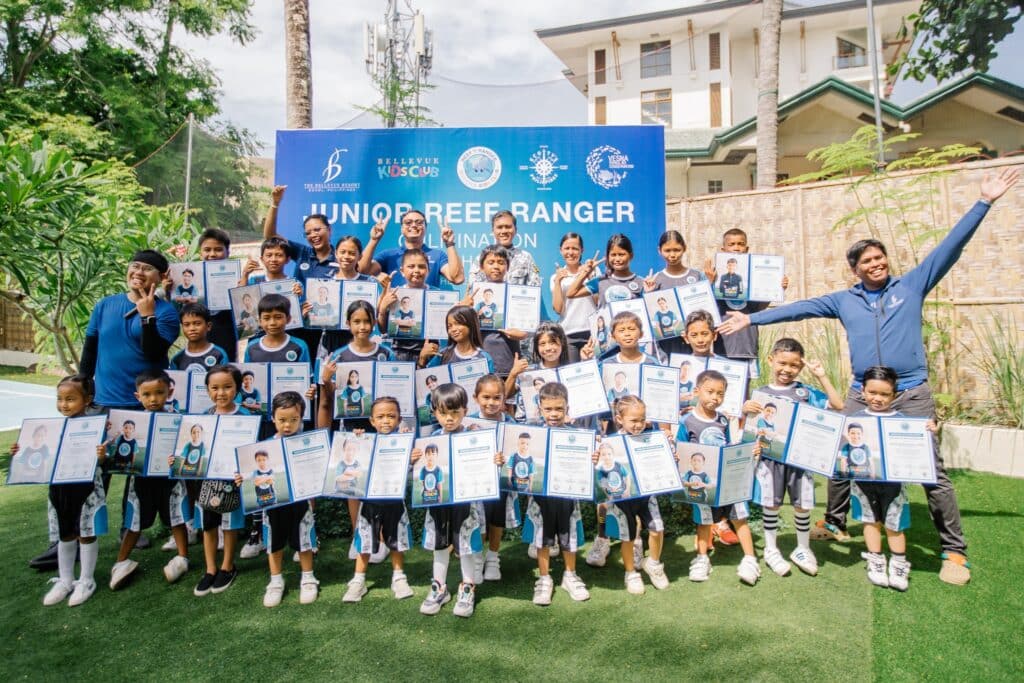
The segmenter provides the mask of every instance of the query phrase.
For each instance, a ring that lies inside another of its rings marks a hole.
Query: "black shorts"
[[[506,528],[507,522],[506,514],[509,496],[516,495],[508,491],[500,491],[500,497],[496,500],[492,500],[484,501],[484,508],[486,521],[487,525],[500,528]]]
[[[425,521],[425,539],[424,548],[430,550],[442,550],[454,545],[458,551],[460,547],[460,531],[465,523],[472,515],[471,504],[465,504],[446,505],[427,508],[427,517]]]
[[[540,512],[543,547],[549,547],[559,545],[568,549],[576,547],[574,540],[582,543],[582,539],[572,539],[573,535],[577,533],[576,524],[578,517],[574,514],[577,508],[576,501],[571,499],[540,496],[534,496],[533,500]]]
[[[646,497],[614,502],[614,504],[623,515],[630,539],[636,538],[641,525],[650,531],[662,531],[664,527],[660,515],[652,511],[651,501],[652,497]],[[655,510],[658,505],[655,503]]]
[[[92,481],[87,483],[51,484],[48,493],[49,499],[55,510],[57,517],[59,534],[61,539],[79,536],[81,515],[84,504],[94,490],[95,485]]]
[[[269,526],[270,536],[267,552],[277,552],[283,550],[286,544],[294,550],[299,551],[312,549],[303,545],[302,538],[303,534],[302,525],[303,520],[310,508],[310,502],[303,500],[264,511],[264,520],[265,526]]]
[[[400,536],[400,527],[403,521],[407,521],[407,512],[404,501],[382,502],[376,502],[364,501],[360,508],[360,516],[371,529],[371,547],[367,552],[375,553],[379,551],[381,540],[391,551],[404,551],[407,539],[403,539],[401,546],[399,542]]]
[[[176,481],[161,477],[144,477],[133,475],[127,485],[133,486],[138,503],[139,525],[141,531],[151,528],[158,514],[163,525],[169,528],[171,524],[170,517],[170,496],[171,490]]]

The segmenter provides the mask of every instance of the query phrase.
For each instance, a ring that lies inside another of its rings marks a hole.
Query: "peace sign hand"
[[[141,317],[148,317],[155,314],[156,302],[155,289],[156,291],[156,283],[152,283],[146,290],[135,290],[138,297],[136,301],[136,309]]]

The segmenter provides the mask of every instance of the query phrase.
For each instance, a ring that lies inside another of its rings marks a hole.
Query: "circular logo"
[[[640,287],[640,286],[635,280],[630,282],[629,282],[627,286],[631,292],[635,292],[639,291]]]
[[[354,390],[350,392],[350,397],[353,402],[361,402],[362,398],[362,392],[358,390]]]
[[[126,443],[122,443],[118,448],[118,455],[126,457],[130,454],[131,450],[130,446]]]
[[[425,488],[430,489],[436,488],[437,480],[435,475],[431,473],[432,474],[427,474],[424,480],[424,484]]]
[[[191,465],[197,464],[200,458],[200,452],[196,449],[191,449],[187,457],[187,462]]]
[[[310,266],[309,262],[304,262],[299,265],[299,269],[303,271],[305,271],[309,270]]]
[[[490,188],[497,182],[501,175],[502,167],[501,161],[497,154],[490,148],[482,146],[468,148],[459,158],[457,164],[457,174],[461,182],[467,187],[474,190],[482,190]]]
[[[865,449],[860,447],[852,448],[849,455],[851,461],[854,465],[861,466],[866,465],[868,458],[867,453]]]
[[[633,298],[629,289],[625,286],[616,284],[608,287],[605,291],[605,302],[612,302],[625,301]],[[632,285],[636,283],[629,283]]]
[[[803,398],[807,397],[809,394],[808,390],[802,387],[798,387],[795,391],[796,396]]]
[[[205,365],[209,367],[210,367],[214,366],[216,362],[216,358],[213,356],[207,356],[204,360]]]
[[[605,189],[617,188],[626,178],[633,166],[626,155],[616,148],[609,145],[602,145],[592,150],[586,159],[585,166],[588,175],[594,183]]]
[[[39,451],[35,451],[29,456],[28,460],[28,464],[29,468],[33,469],[37,469],[41,467],[42,463],[42,455]]]
[[[294,350],[290,350],[286,353],[286,357],[288,361],[295,361],[297,358],[297,352]]]
[[[690,275],[686,277],[686,281],[688,284],[692,284],[696,282],[697,281],[697,277],[692,275]]]
[[[698,442],[704,445],[719,446],[727,446],[727,441],[723,430],[716,428],[709,428],[702,430]]]
[[[526,478],[529,473],[529,469],[526,463],[522,462],[518,462],[515,467],[515,473],[518,478]]]
[[[725,301],[726,305],[731,309],[736,310],[742,310],[746,305],[746,301],[730,299]]]
[[[617,472],[613,472],[615,471],[609,473],[607,477],[610,488],[617,489],[622,486],[622,479],[621,475]]]

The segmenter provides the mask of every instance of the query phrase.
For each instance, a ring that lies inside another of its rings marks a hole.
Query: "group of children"
[[[490,372],[476,381],[471,397],[480,410],[469,416],[470,394],[459,383],[434,384],[429,399],[436,435],[467,430],[466,418],[502,423],[527,419],[520,380],[532,371],[557,368],[569,362],[570,344],[559,323],[543,322],[533,333],[530,355],[519,346],[528,331],[482,328],[470,294],[446,314],[447,340],[380,339],[390,310],[400,303],[385,276],[377,307],[357,300],[346,311],[347,332],[322,334],[316,354],[321,372],[305,396],[289,390],[272,398],[263,436],[282,438],[312,427],[387,434],[404,429],[397,398],[373,395],[369,419],[333,419],[336,396],[353,399],[334,383],[338,363],[365,360],[409,360],[424,368],[473,359],[485,359]],[[577,554],[584,542],[580,504],[573,499],[521,494],[513,489],[492,501],[426,507],[421,544],[433,557],[430,587],[419,611],[436,615],[453,597],[447,574],[453,551],[460,561],[453,614],[472,616],[479,585],[502,580],[499,552],[505,530],[518,525],[538,568],[533,601],[542,606],[552,601],[551,558],[561,555],[565,566],[559,586],[574,600],[588,600],[589,591],[577,571]],[[235,551],[246,520],[240,509],[219,511],[201,482],[130,476],[123,537],[111,575],[110,588],[119,589],[139,565],[129,557],[141,532],[159,518],[171,531],[176,554],[163,571],[169,583],[189,572],[187,523],[202,532],[205,570],[193,591],[198,597],[227,590],[236,578]],[[677,423],[651,424],[643,401],[635,396],[610,391],[610,414],[571,421],[568,390],[551,380],[536,387],[537,425],[596,431],[595,482],[612,495],[623,486],[623,476],[603,459],[600,437],[617,433],[635,435],[661,428],[675,441],[721,446],[732,443],[742,417],[719,412],[727,389],[726,377],[710,369],[689,380],[685,366]],[[43,604],[81,604],[95,591],[96,535],[106,532],[105,487],[98,468],[94,483],[50,485],[50,518],[59,539],[58,576]],[[810,576],[819,572],[809,541],[814,482],[808,472],[759,458],[752,501],[763,508],[765,564],[780,577],[790,572],[790,561]],[[642,571],[659,591],[670,585],[662,559],[665,529],[656,496],[598,505],[598,533],[585,562],[593,567],[605,566],[612,540],[620,540],[626,590],[636,595],[645,592]],[[583,240],[577,235],[576,280],[567,292],[568,298],[598,296],[597,303],[638,297],[645,291],[676,286],[714,275],[710,265],[702,272],[684,266],[685,242],[677,231],[667,231],[658,245],[667,268],[645,279],[631,272],[632,247],[626,235],[615,235],[608,241],[606,274],[592,278],[599,261],[578,262]],[[354,574],[344,593],[344,603],[359,602],[367,591],[366,573],[372,560],[391,555],[391,590],[398,600],[415,594],[404,571],[404,553],[414,546],[406,503],[349,499]],[[905,557],[906,496],[900,484],[854,483],[853,514],[865,524],[869,580],[906,591],[910,566]],[[186,345],[171,361],[171,368],[203,370],[214,415],[250,414],[251,394],[228,349],[214,342],[219,320],[200,304],[188,302],[180,310]],[[313,500],[266,509],[260,526],[271,572],[263,604],[276,607],[284,595],[283,554],[286,545],[296,551],[301,568],[300,603],[315,602],[320,588],[313,572],[316,543]],[[682,351],[699,357],[714,357],[719,342],[712,315],[699,310],[686,318],[683,337],[651,345],[642,344],[643,322],[632,312],[617,313],[606,331],[619,347],[598,362],[663,364],[669,353]],[[731,534],[720,525],[727,520],[744,554],[736,572],[742,581],[753,586],[761,575],[745,503],[715,508],[691,496],[697,531],[689,578],[697,583],[709,579],[714,534],[728,544]],[[841,410],[842,400],[819,364],[805,360],[801,343],[789,338],[777,340],[768,356],[772,382],[761,389],[770,395]],[[268,293],[257,303],[259,335],[246,345],[243,362],[312,362],[308,344],[286,331],[292,311],[286,297]],[[424,500],[438,499],[446,483],[429,450],[412,449],[410,486],[419,488]],[[147,412],[172,410],[170,377],[157,369],[136,377],[136,398]],[[895,397],[895,375],[886,368],[872,368],[862,379],[870,414],[887,414]],[[93,398],[91,379],[72,375],[59,383],[57,405],[62,416],[86,415]],[[430,264],[422,250],[408,249],[400,261],[405,287],[422,288]],[[797,542],[787,561],[777,545],[780,508],[787,494],[793,507]],[[482,271],[490,282],[503,282],[510,258],[502,247],[490,246],[481,256]],[[346,236],[338,241],[340,280],[360,277],[349,252],[362,250],[358,239]],[[267,264],[268,277],[279,278],[288,254],[280,243],[263,245],[277,259]],[[700,462],[694,462],[684,478],[689,495],[701,489]],[[747,250],[742,230],[725,233],[725,250]],[[733,347],[731,357],[757,359],[756,335],[752,347]],[[797,380],[805,366],[817,379],[824,393]],[[305,400],[317,401],[314,420],[303,422]],[[892,556],[887,566],[880,543],[884,526]],[[583,360],[595,356],[595,339],[580,349]],[[81,549],[81,577],[74,581],[75,555]],[[744,413],[760,413],[763,406],[747,401]],[[96,456],[102,465],[108,449],[101,443]],[[647,529],[648,547],[645,554],[640,529]],[[200,242],[223,239],[207,231]],[[503,455],[495,453],[495,467],[505,464]],[[227,244],[215,257],[226,258]]]

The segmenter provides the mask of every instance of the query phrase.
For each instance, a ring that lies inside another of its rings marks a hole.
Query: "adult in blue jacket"
[[[926,357],[922,334],[922,308],[927,295],[957,261],[993,203],[1017,181],[1020,169],[1005,168],[997,177],[987,176],[982,180],[980,198],[932,252],[903,277],[890,275],[885,244],[873,239],[857,241],[847,252],[848,263],[860,282],[849,289],[759,312],[751,315],[731,311],[718,330],[729,335],[752,324],[763,325],[813,318],[838,318],[847,332],[854,380],[848,394],[844,412],[851,414],[867,407],[861,397],[860,379],[867,368],[876,365],[890,366],[898,375],[898,396],[892,408],[910,416],[935,418],[935,407],[932,392],[928,382]],[[943,566],[939,577],[948,583],[963,584],[971,579],[955,491],[942,465],[936,442],[937,484],[925,486],[931,516],[939,535],[943,553]],[[846,513],[849,509],[850,485],[847,481],[830,480],[828,502],[824,527],[834,536],[845,537]]]

